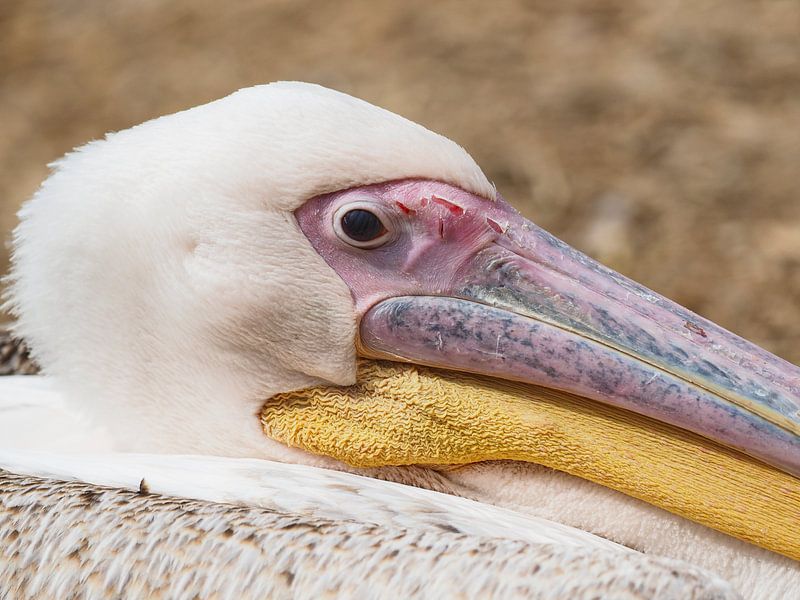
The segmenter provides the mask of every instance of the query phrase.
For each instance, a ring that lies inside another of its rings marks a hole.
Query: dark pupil
[[[343,232],[355,241],[364,242],[374,240],[385,232],[385,228],[379,218],[369,211],[360,209],[353,209],[344,214],[341,220],[341,225]]]

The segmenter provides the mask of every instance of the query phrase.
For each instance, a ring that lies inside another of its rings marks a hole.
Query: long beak
[[[431,294],[396,296],[378,302],[363,315],[360,325],[360,350],[365,356],[412,362],[505,378],[566,391],[643,414],[699,434],[749,454],[800,477],[800,369],[590,259],[521,217],[515,210],[498,206],[491,225],[504,222],[503,233],[471,255],[460,265],[450,285]]]

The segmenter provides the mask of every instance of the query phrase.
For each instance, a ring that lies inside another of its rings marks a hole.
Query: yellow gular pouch
[[[349,387],[321,387],[279,395],[269,400],[260,413],[265,434],[285,444],[339,460],[356,467],[403,465],[456,465],[503,459],[533,462],[593,481],[733,536],[800,561],[800,480],[726,447],[652,419],[553,390],[491,378],[391,362],[360,361],[357,384]]]

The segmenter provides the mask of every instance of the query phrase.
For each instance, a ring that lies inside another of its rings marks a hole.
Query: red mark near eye
[[[401,202],[400,201],[396,201],[395,203],[398,208],[404,213],[407,215],[411,215],[416,214],[416,211],[410,208]]]
[[[426,207],[428,203],[428,198],[422,197],[420,203],[422,207]]]
[[[492,219],[488,217],[486,217],[486,221],[490,228],[494,230],[495,232],[499,234],[503,234],[504,230],[502,226],[498,223]]]
[[[432,201],[438,204],[447,208],[453,215],[459,216],[464,213],[464,209],[456,204],[450,201],[440,197],[433,195],[432,197]]]
[[[440,238],[443,239],[444,237],[444,221],[440,219],[438,225],[438,233]]]

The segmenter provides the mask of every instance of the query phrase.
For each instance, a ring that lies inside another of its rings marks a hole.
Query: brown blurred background
[[[501,192],[534,221],[604,262],[793,361],[800,364],[800,3],[795,0],[747,0],[441,1],[363,2],[160,0],[7,0],[0,2],[0,228],[6,240],[15,222],[15,211],[47,174],[46,164],[78,144],[153,117],[215,99],[243,86],[285,78],[312,81],[351,93],[409,117],[460,142],[472,153]],[[2,250],[0,268],[7,268],[7,250]]]

